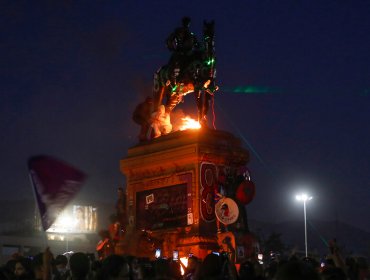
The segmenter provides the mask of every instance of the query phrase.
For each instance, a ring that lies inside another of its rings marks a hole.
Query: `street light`
[[[65,214],[61,216],[60,219],[61,224],[64,226],[63,231],[66,235],[66,252],[70,251],[69,250],[69,234],[75,227],[77,223],[76,220],[72,219],[73,218],[66,214]]]
[[[306,201],[311,200],[312,198],[312,196],[308,196],[307,194],[299,194],[301,195],[296,195],[296,199],[299,201],[303,201],[304,211],[304,218],[305,236],[305,253],[306,259],[308,255],[307,251],[307,233],[306,210]]]

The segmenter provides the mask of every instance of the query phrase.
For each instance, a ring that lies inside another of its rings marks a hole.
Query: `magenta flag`
[[[58,216],[65,207],[78,192],[86,179],[86,175],[81,171],[62,161],[49,156],[40,155],[40,156],[31,157],[28,162],[28,168],[41,218],[42,226],[45,231],[53,224]]]

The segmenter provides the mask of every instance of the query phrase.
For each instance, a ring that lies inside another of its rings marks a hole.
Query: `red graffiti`
[[[215,218],[215,208],[214,193],[217,186],[216,166],[214,164],[206,163],[202,163],[200,170],[200,193],[201,199],[200,203],[201,215],[202,219],[208,222],[212,222]]]

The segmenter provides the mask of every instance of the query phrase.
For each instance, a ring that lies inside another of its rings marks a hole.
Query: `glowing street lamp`
[[[66,252],[70,251],[69,250],[69,234],[75,227],[77,223],[78,222],[71,217],[65,214],[61,216],[60,219],[61,224],[64,225],[63,231],[66,233]]]
[[[303,201],[304,211],[304,218],[305,236],[305,255],[307,259],[308,254],[307,251],[308,251],[307,240],[307,233],[306,210],[306,201],[308,201],[312,199],[312,196],[308,196],[307,194],[299,194],[301,195],[296,195],[296,199],[299,201]]]

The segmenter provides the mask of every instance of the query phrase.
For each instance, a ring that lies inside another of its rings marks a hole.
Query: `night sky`
[[[293,198],[298,191],[305,190],[315,198],[308,205],[308,218],[319,220],[338,220],[370,231],[370,31],[370,1],[364,1],[77,1],[14,1],[0,1],[0,150],[1,160],[0,195],[3,200],[32,199],[32,191],[27,172],[27,161],[30,156],[41,154],[51,155],[68,162],[86,172],[89,178],[78,197],[85,200],[101,200],[114,203],[116,199],[116,188],[125,184],[124,176],[119,172],[119,160],[126,156],[128,148],[137,144],[138,126],[130,119],[135,106],[151,93],[153,73],[168,61],[170,54],[165,45],[165,39],[185,15],[192,18],[191,30],[200,38],[203,19],[216,21],[217,78],[220,89],[215,97],[216,128],[234,133],[251,153],[250,171],[257,190],[256,199],[247,207],[249,217],[263,221],[274,222],[303,219],[303,206]],[[178,108],[189,114],[195,114],[195,101],[191,95]]]

